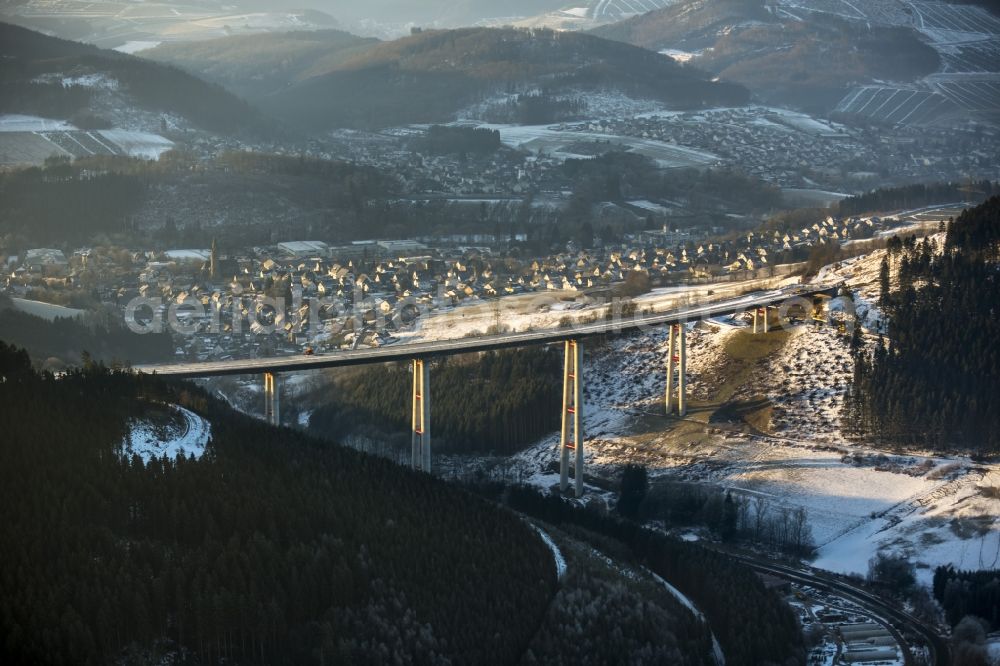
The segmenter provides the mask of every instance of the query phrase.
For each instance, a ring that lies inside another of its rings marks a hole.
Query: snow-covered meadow
[[[185,408],[175,405],[166,406],[177,418],[167,423],[156,424],[144,419],[132,420],[129,425],[130,432],[122,443],[122,455],[138,455],[146,464],[153,459],[165,458],[173,461],[178,455],[198,459],[203,455],[211,437],[211,424],[205,419]]]

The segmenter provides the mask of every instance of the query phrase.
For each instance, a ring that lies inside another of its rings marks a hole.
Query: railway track
[[[912,640],[907,636],[916,636],[928,648],[931,666],[950,666],[950,651],[947,641],[934,630],[915,617],[866,590],[834,575],[810,569],[798,569],[759,558],[727,552],[730,556],[756,571],[825,591],[832,592],[861,606],[885,622],[889,631],[899,643],[903,651],[904,663],[908,666],[918,666],[909,649]]]

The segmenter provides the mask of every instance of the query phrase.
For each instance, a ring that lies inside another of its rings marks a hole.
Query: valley
[[[1000,7],[995,0],[456,0],[308,0],[293,6],[266,0],[0,0],[0,495],[0,651],[5,663],[226,664],[408,664],[760,666],[992,666],[1000,662],[1000,298]]]

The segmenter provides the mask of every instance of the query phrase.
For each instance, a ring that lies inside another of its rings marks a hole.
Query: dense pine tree
[[[538,627],[555,587],[553,556],[529,526],[512,514],[434,478],[239,415],[192,386],[90,368],[58,379],[33,373],[28,355],[0,343],[0,503],[5,509],[0,531],[0,650],[7,663],[77,664],[160,661],[163,653],[179,654],[185,663],[514,663]],[[177,403],[211,419],[213,437],[203,458],[143,461],[121,454],[130,418],[148,419],[154,403]]]
[[[435,450],[445,451],[512,453],[557,428],[561,395],[561,355],[549,349],[535,348],[450,358],[431,365],[431,420],[434,430]],[[339,383],[330,403],[316,410],[310,417],[310,431],[320,436],[338,437],[357,429],[383,433],[403,431],[409,426],[411,379],[408,364],[396,364],[367,369],[364,373]]]
[[[882,294],[881,301],[888,317],[888,332],[869,353],[856,344],[854,380],[845,405],[844,424],[856,434],[892,446],[956,447],[981,452],[994,452],[1000,449],[1000,350],[996,342],[1000,337],[1000,293],[997,262],[1000,257],[1000,197],[995,197],[975,208],[966,211],[949,225],[944,248],[940,252],[929,238],[917,243],[915,236],[890,243],[888,249],[898,260],[898,290]],[[879,281],[888,282],[885,273]]]

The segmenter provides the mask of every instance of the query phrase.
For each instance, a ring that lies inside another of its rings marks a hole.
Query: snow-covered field
[[[135,54],[145,50],[154,48],[162,43],[161,41],[135,40],[131,40],[113,49],[116,51],[128,54]]]
[[[23,115],[0,115],[0,164],[9,165],[42,164],[49,156],[88,157],[94,155],[125,155],[147,159],[157,159],[165,152],[175,147],[173,142],[155,133],[122,129],[83,131],[66,121]]]
[[[164,425],[155,425],[145,420],[135,420],[130,423],[130,431],[122,445],[123,455],[139,455],[146,463],[155,458],[166,458],[171,461],[179,455],[187,457],[200,458],[204,453],[211,436],[211,424],[200,416],[180,406],[170,405],[169,409],[178,417],[177,421]]]
[[[1000,483],[1000,469],[993,465],[977,465],[964,458],[934,460],[935,466],[932,471],[908,484],[899,485],[917,491],[871,519],[862,521],[855,527],[839,535],[821,547],[816,565],[833,571],[850,572],[865,572],[868,560],[878,552],[895,552],[906,555],[917,564],[918,580],[929,585],[935,566],[950,564],[961,570],[994,569],[1000,566],[1000,529],[995,518],[1000,512],[1000,501],[993,494]]]
[[[74,318],[83,316],[87,311],[52,304],[43,302],[17,298],[12,298],[12,303],[16,309],[25,313],[51,321],[57,318]]]
[[[503,143],[513,147],[526,149],[536,153],[541,152],[564,159],[573,158],[587,158],[591,156],[572,153],[572,146],[584,142],[598,142],[630,148],[633,152],[644,155],[656,161],[664,168],[683,167],[702,167],[721,163],[721,158],[706,151],[656,140],[608,134],[597,132],[567,131],[551,125],[529,126],[490,124],[482,124],[481,127],[499,131]]]
[[[134,157],[141,157],[147,159],[158,159],[163,153],[172,149],[175,143],[154,133],[132,131],[119,129],[99,130],[99,134],[119,147],[128,155]]]
[[[33,132],[56,131],[70,131],[79,129],[66,121],[19,114],[2,114],[0,118],[0,132]]]

